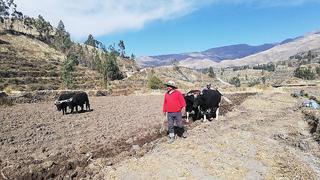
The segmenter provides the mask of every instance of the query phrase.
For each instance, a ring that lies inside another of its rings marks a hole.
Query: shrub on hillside
[[[320,67],[317,67],[316,70],[317,75],[320,77]]]
[[[275,64],[271,63],[267,63],[269,64],[265,64],[259,65],[261,64],[254,66],[253,65],[253,69],[260,70],[264,70],[272,72],[275,71]]]
[[[260,80],[258,79],[253,79],[255,80],[251,80],[248,84],[249,87],[252,87],[256,85],[260,84]]]
[[[261,79],[262,83],[265,84],[266,82],[266,78],[263,76]]]
[[[229,83],[236,86],[236,87],[240,87],[241,85],[240,79],[237,77],[233,77],[230,81]]]
[[[216,76],[212,67],[210,67],[208,71],[208,73],[209,77],[213,78],[217,77]]]
[[[299,67],[296,69],[295,68],[294,75],[295,77],[307,80],[311,80],[315,79],[316,74],[310,69],[310,68],[301,66]]]
[[[148,83],[148,87],[151,89],[160,89],[164,88],[164,84],[159,78],[154,75],[153,75],[149,78]]]

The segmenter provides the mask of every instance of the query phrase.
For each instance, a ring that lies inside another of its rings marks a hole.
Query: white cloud
[[[60,19],[64,21],[65,25],[72,36],[79,39],[85,37],[90,33],[96,36],[104,35],[116,32],[135,29],[142,29],[146,23],[158,20],[168,20],[177,18],[193,12],[194,11],[210,3],[233,3],[240,4],[244,3],[251,4],[258,4],[264,6],[295,5],[307,2],[319,2],[319,0],[292,0],[284,2],[284,0],[40,0],[16,0],[19,9],[27,15],[35,17],[39,14],[43,15],[48,20],[55,26]]]
[[[141,29],[146,23],[158,20],[166,20],[180,17],[193,11],[205,4],[211,0],[149,0],[74,0],[16,0],[19,9],[27,15],[32,16],[42,15],[53,24],[57,24],[60,19],[63,20],[68,30],[74,37],[79,38],[84,37],[91,33],[96,36],[108,34],[115,32],[133,29]]]

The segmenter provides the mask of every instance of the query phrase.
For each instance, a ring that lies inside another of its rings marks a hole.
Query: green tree
[[[172,67],[173,65],[173,70],[178,71],[180,70],[179,65],[179,64],[178,60],[175,59],[171,61]]]
[[[313,57],[312,54],[311,50],[309,50],[307,55],[307,59],[308,63],[310,63]]]
[[[208,73],[209,77],[214,78],[215,78],[215,74],[213,68],[214,67],[209,67]]]
[[[11,21],[10,26],[9,25],[10,30],[13,30],[13,23],[18,19],[23,19],[23,13],[17,10],[17,6],[14,2],[14,0],[0,0],[0,21],[1,23],[5,23],[4,19],[9,19],[10,17]],[[5,24],[6,28],[7,29],[8,29],[7,24]]]
[[[133,61],[135,61],[135,56],[132,52],[130,59]]]
[[[268,63],[267,66],[267,71],[273,71],[271,72],[275,71],[276,67],[274,63]]]
[[[224,75],[224,71],[226,70],[221,68],[220,76],[221,74],[221,76]]]
[[[33,28],[35,23],[35,19],[33,18],[27,17],[27,15],[24,19],[23,23],[24,23],[25,28],[27,31],[30,30],[29,34],[30,33],[31,35],[31,31]]]
[[[113,45],[109,45],[108,49],[109,49],[111,55],[115,56],[119,56],[121,54],[116,50],[115,45],[116,44],[111,44]]]
[[[5,19],[6,19],[8,18],[10,14],[9,13],[9,8],[6,2],[7,1],[1,0],[0,1],[0,23],[5,23]]]
[[[65,26],[62,20],[61,20],[58,22],[57,31],[65,33],[63,32],[66,32],[65,27]]]
[[[72,65],[77,65],[75,66],[79,65],[79,56],[77,52],[69,52],[67,56],[67,58],[74,64]]]
[[[75,67],[77,64],[78,60],[78,56],[74,54],[69,54],[71,55],[68,55],[67,59],[63,64],[61,74],[61,78],[63,82],[64,85],[68,88],[72,88],[74,84],[73,83],[73,72],[75,71]]]
[[[64,23],[60,20],[58,24],[57,29],[55,35],[54,44],[55,48],[64,52],[65,52],[69,49],[70,49],[73,44],[73,42],[71,40],[70,35],[65,29]]]
[[[114,55],[110,55],[106,57],[108,58],[107,59],[105,64],[104,73],[104,79],[106,80],[110,80],[110,81],[123,79],[123,75],[120,70],[118,66],[116,61],[116,57]]]
[[[9,12],[9,7],[7,3],[7,1],[1,0],[0,1],[0,17],[2,22],[3,22],[5,18],[9,17],[10,13]]]
[[[93,47],[97,47],[97,39],[96,41],[92,34],[89,34],[87,40],[83,43],[85,44]]]
[[[118,44],[118,46],[120,50],[120,55],[121,57],[125,57],[125,45],[123,40],[120,40]]]
[[[39,33],[40,39],[41,40],[47,43],[51,43],[50,33],[52,30],[53,29],[50,23],[45,20],[41,15],[39,15],[37,21],[36,19],[35,26],[36,28]]]

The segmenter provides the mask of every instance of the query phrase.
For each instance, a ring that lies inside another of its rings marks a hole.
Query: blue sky
[[[108,46],[114,42],[117,43],[120,39],[124,40],[127,47],[127,54],[133,53],[138,56],[166,54],[199,51],[214,47],[243,43],[254,45],[281,41],[287,38],[299,36],[311,31],[320,30],[320,0],[67,0],[15,0],[19,10],[23,11],[25,15],[36,17],[41,14],[55,26],[62,19],[66,27],[75,41],[82,42],[87,38],[88,34],[92,34],[99,40]]]
[[[202,8],[190,14],[180,18],[168,21],[157,21],[146,25],[143,29],[119,33],[115,33],[105,36],[98,37],[100,40],[107,44],[122,38],[125,42],[129,51],[139,55],[154,55],[198,51],[202,51],[214,47],[241,43],[245,43],[255,45],[266,43],[278,42],[289,38],[296,37],[315,30],[320,30],[320,4],[314,3],[306,3],[301,5],[289,6],[261,7],[256,7],[246,4],[214,4]]]

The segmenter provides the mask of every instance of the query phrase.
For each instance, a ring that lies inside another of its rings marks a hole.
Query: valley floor
[[[308,126],[301,111],[297,108],[298,100],[291,97],[288,92],[269,90],[255,95],[243,94],[232,94],[226,95],[238,106],[232,107],[223,100],[221,110],[222,116],[217,120],[205,123],[197,121],[189,126],[189,137],[185,139],[178,139],[172,144],[167,144],[164,132],[159,132],[160,124],[164,118],[161,114],[163,95],[133,95],[129,96],[90,98],[93,111],[76,114],[63,115],[55,109],[53,102],[45,102],[29,104],[21,104],[0,109],[0,179],[10,178],[27,179],[72,178],[91,179],[206,179],[320,179],[320,155],[319,146],[310,135]]]
[[[162,112],[163,95],[129,95],[131,96],[101,97],[90,97],[90,103],[93,110],[89,112],[79,113],[64,115],[56,109],[52,101],[27,104],[19,104],[9,107],[0,107],[0,178],[43,179],[65,177],[73,177],[82,178],[91,177],[96,174],[95,170],[90,169],[90,163],[95,160],[102,160],[102,165],[114,164],[130,156],[135,155],[141,156],[155,145],[166,134],[165,130],[159,131],[164,119]],[[234,101],[236,105],[241,103],[249,94],[233,94],[227,96]],[[233,106],[222,102],[221,114],[231,110]],[[199,122],[193,123],[192,126],[196,126]],[[139,147],[139,152],[135,151]]]
[[[295,111],[297,104],[296,99],[291,98],[288,93],[270,92],[266,92],[248,98],[242,105],[218,120],[202,124],[191,131],[187,139],[179,139],[173,144],[162,143],[157,146],[149,153],[141,158],[132,158],[122,162],[115,166],[110,166],[102,169],[96,178],[115,179],[177,179],[178,176],[181,179],[291,179],[320,179],[320,155],[319,146],[312,138],[309,132],[309,128],[300,110]]]

